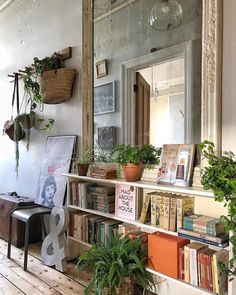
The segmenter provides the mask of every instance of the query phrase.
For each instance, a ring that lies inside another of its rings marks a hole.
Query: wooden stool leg
[[[25,238],[24,253],[24,268],[25,272],[27,270],[27,266],[28,252],[29,235],[29,219],[26,223],[25,230]]]
[[[10,215],[9,220],[9,225],[8,240],[8,246],[7,257],[10,258],[11,253],[11,249],[12,233],[12,222],[13,220],[12,215]]]

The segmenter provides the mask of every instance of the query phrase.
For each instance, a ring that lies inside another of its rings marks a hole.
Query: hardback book
[[[116,198],[115,211],[115,215],[122,217],[128,218],[134,220],[138,219],[139,215],[139,206],[138,202],[139,188],[136,187],[132,185],[122,184],[116,184]]]
[[[200,276],[199,283],[200,287],[207,289],[210,291],[212,291],[213,282],[212,279],[212,273],[211,258],[216,251],[212,249],[207,249],[203,251],[202,250],[199,254],[200,264]]]
[[[180,280],[184,280],[184,248],[179,248],[179,278]]]
[[[78,182],[70,182],[70,203],[73,205],[78,206],[78,199],[77,186]]]
[[[93,202],[92,205],[92,209],[102,212],[109,213],[113,213],[115,210],[115,203],[105,204],[97,202]]]
[[[88,243],[92,243],[91,244],[95,243],[96,229],[96,222],[98,222],[104,220],[104,217],[96,215],[95,215],[88,217]]]
[[[112,187],[108,186],[102,186],[94,185],[89,187],[89,192],[103,194],[107,196],[110,195],[115,195],[115,188],[113,185]]]
[[[225,232],[222,233],[216,236],[208,235],[204,233],[200,233],[195,231],[184,229],[186,228],[179,228],[178,231],[178,233],[186,235],[188,235],[190,239],[193,238],[199,238],[204,240],[211,241],[217,243],[223,243],[229,240],[229,234]]]
[[[175,197],[173,197],[175,196],[171,197],[170,202],[170,212],[169,229],[170,231],[174,231],[175,233],[176,229],[176,225],[177,221],[176,217],[177,207],[177,201]]]
[[[215,285],[215,291],[216,293],[221,295],[225,293],[227,290],[227,289],[228,283],[227,285],[228,278],[222,274],[220,272],[218,263],[221,262],[226,265],[229,261],[229,251],[224,249],[221,250],[213,254],[213,273]]]
[[[124,222],[125,223],[119,224],[118,229],[118,233],[122,235],[126,236],[131,233],[134,232],[140,231],[140,228],[135,225]]]
[[[89,183],[83,182],[78,182],[78,206],[82,208],[88,208],[87,195],[87,190],[90,185]]]
[[[152,226],[156,226],[157,225],[156,222],[156,213],[157,215],[156,208],[156,200],[157,196],[156,192],[152,192],[154,193],[150,193],[151,197],[151,224]]]
[[[177,230],[183,226],[183,223],[184,217],[190,215],[194,213],[194,204],[195,200],[194,197],[186,196],[177,196],[176,204],[177,208]]]
[[[92,202],[97,202],[107,204],[114,203],[115,201],[115,195],[108,195],[105,193],[98,193],[92,192],[90,193],[92,200]]]
[[[152,193],[146,193],[145,198],[144,196],[144,201],[142,205],[142,209],[141,214],[139,218],[139,220],[141,223],[145,223],[147,218],[148,211],[150,207],[150,202]]]
[[[196,242],[192,242],[189,246],[189,259],[190,277],[190,283],[196,286],[199,286],[198,267],[198,253],[204,249],[207,249],[208,247],[207,245],[200,243]]]
[[[114,236],[113,229],[117,227],[118,227],[121,222],[122,221],[119,221],[111,219],[107,219],[101,222],[101,239],[100,239],[102,244],[106,246],[110,245],[111,240]]]
[[[163,228],[167,230],[169,230],[169,226],[170,214],[170,204],[171,198],[168,196],[163,195],[165,196],[163,196],[164,202],[164,209],[163,224]]]

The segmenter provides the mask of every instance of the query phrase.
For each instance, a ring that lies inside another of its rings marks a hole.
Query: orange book
[[[179,278],[179,249],[190,242],[188,239],[184,239],[179,237],[159,232],[157,232],[148,235],[148,266],[159,272],[174,278],[177,279]]]

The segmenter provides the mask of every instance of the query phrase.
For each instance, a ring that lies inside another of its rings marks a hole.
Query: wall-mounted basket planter
[[[71,98],[72,94],[73,85],[76,73],[75,69],[66,68],[62,68],[55,71],[56,70],[45,71],[42,75],[40,81],[41,92],[42,94],[44,103],[49,104],[57,104],[62,102],[67,101]]]

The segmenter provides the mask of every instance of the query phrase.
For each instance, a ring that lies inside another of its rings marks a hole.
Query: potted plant
[[[147,144],[140,146],[134,146],[121,144],[116,146],[112,153],[112,159],[121,165],[123,169],[125,178],[128,181],[135,181],[140,180],[144,167],[149,169],[153,167],[154,165],[159,163],[160,156],[161,150],[153,146],[154,145]]]
[[[224,265],[224,264],[220,262],[221,270],[232,280],[236,274],[236,267],[235,269],[236,261],[236,159],[235,155],[231,152],[220,155],[217,155],[214,144],[212,142],[205,140],[199,146],[200,151],[203,157],[208,160],[208,166],[201,169],[201,182],[205,190],[211,189],[215,196],[215,200],[224,204],[224,206],[228,208],[228,216],[220,216],[220,220],[224,225],[226,231],[231,233],[230,241],[232,245],[232,251],[233,255],[230,260],[228,265]]]
[[[94,291],[98,295],[115,295],[119,294],[126,295],[134,295],[134,290],[133,285],[136,280],[143,288],[154,286],[151,274],[146,270],[146,266],[144,262],[144,257],[141,248],[141,239],[139,238],[133,240],[126,237],[121,238],[120,236],[117,236],[112,240],[111,245],[106,246],[99,244],[93,244],[91,249],[86,253],[80,257],[78,262],[77,267],[82,270],[86,269],[92,272],[92,277],[84,292],[85,295],[87,295]]]
[[[93,159],[94,153],[93,149],[89,148],[78,158],[77,163],[77,169],[78,175],[82,176],[86,176],[88,171],[89,165],[92,161]]]
[[[35,56],[33,62],[33,67],[26,68],[26,74],[24,78],[24,88],[26,92],[30,95],[31,100],[37,103],[41,103],[56,104],[70,99],[72,95],[72,88],[76,73],[74,69],[64,68],[61,56],[55,53],[50,57],[46,57],[40,60]]]

